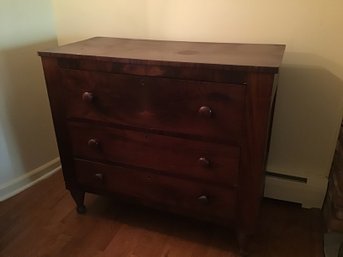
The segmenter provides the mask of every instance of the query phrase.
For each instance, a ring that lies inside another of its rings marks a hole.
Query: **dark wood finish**
[[[242,130],[245,94],[245,86],[240,85],[171,79],[151,77],[131,76],[119,74],[69,70],[62,69],[63,85],[62,91],[66,112],[66,116],[70,119],[84,119],[122,125],[161,130],[165,131],[225,139],[239,139]],[[92,103],[82,101],[85,93],[90,94],[91,91],[92,97]]]
[[[92,162],[76,160],[75,165],[76,176],[81,185],[83,185],[85,190],[93,192],[112,193],[126,198],[130,198],[145,205],[176,213],[185,214],[195,218],[207,220],[214,220],[218,223],[230,224],[235,217],[236,191],[230,188],[212,186],[205,183],[196,183],[185,179],[175,178],[165,176],[132,168],[126,168],[118,166],[108,165]],[[206,196],[206,202],[199,200],[200,196]],[[101,179],[96,178],[101,174]]]
[[[73,151],[73,155],[79,158],[131,166],[150,169],[160,173],[210,182],[227,186],[237,186],[240,155],[240,149],[233,146],[193,140],[182,139],[175,137],[154,134],[113,128],[95,127],[82,123],[70,123],[69,126],[70,139]],[[211,159],[211,165],[202,163],[210,162],[206,158]],[[204,161],[199,160],[205,157]]]
[[[242,144],[241,153],[241,164],[239,182],[239,208],[238,206],[239,214],[239,230],[240,238],[244,233],[248,237],[252,234],[258,217],[260,202],[263,196],[264,182],[264,177],[266,158],[269,125],[271,102],[274,83],[274,78],[268,74],[258,73],[251,73],[249,79],[249,87],[247,87],[246,103],[245,122],[246,125],[245,130],[246,136]]]
[[[57,173],[12,198],[0,203],[0,256],[9,257],[21,257],[25,256],[44,257],[131,257],[135,256],[144,257],[238,257],[238,246],[232,235],[231,231],[218,226],[185,218],[179,215],[175,215],[111,201],[108,198],[87,194],[85,202],[88,207],[87,215],[77,215],[74,209],[74,203],[65,189],[61,171]],[[249,247],[253,257],[324,257],[323,246],[323,232],[320,209],[302,209],[297,205],[265,199],[262,203],[261,210],[261,217],[257,225],[256,233]]]
[[[260,203],[263,194],[264,170],[276,85],[275,81],[284,49],[282,45],[221,44],[118,39],[108,38],[95,38],[40,53],[43,64],[66,185],[67,189],[112,195],[119,198],[213,222],[233,226],[237,231],[239,239],[248,238],[253,232],[256,226]]]

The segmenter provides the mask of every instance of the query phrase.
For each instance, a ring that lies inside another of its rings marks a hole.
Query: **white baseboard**
[[[299,181],[275,176],[268,176],[267,174],[265,182],[265,189],[264,193],[265,197],[292,202],[301,203],[303,208],[322,208],[323,203],[327,189],[328,179],[325,177],[314,176],[305,178],[303,181]]]
[[[50,176],[57,171],[61,169],[60,160],[59,158],[56,158],[43,165],[31,171],[26,173],[21,176],[1,185],[0,186],[0,202],[5,200],[21,192],[35,184],[40,181]]]

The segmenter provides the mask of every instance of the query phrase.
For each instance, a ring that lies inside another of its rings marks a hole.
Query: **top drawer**
[[[63,101],[66,109],[66,117],[113,123],[129,126],[203,136],[211,138],[225,138],[230,139],[240,137],[243,122],[245,86],[228,84],[193,81],[117,74],[100,72],[62,69],[62,74],[64,97]]]

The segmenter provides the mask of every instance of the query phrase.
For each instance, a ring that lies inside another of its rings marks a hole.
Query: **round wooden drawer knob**
[[[94,99],[94,97],[93,93],[89,92],[84,92],[82,95],[82,99],[83,101],[88,103],[92,103]]]
[[[98,140],[93,138],[93,139],[88,140],[88,146],[93,149],[98,149],[100,144]]]
[[[207,196],[206,195],[202,195],[198,197],[198,201],[203,204],[208,204],[209,202],[209,200]]]
[[[206,106],[201,106],[198,111],[199,115],[203,117],[212,117],[213,113],[210,107]]]
[[[204,157],[200,157],[198,160],[198,161],[200,164],[202,166],[208,168],[206,167],[210,167],[211,163],[212,162],[208,159]]]
[[[96,180],[97,181],[102,182],[104,177],[102,173],[96,173],[94,176]]]

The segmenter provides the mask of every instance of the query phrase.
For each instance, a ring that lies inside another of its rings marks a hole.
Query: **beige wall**
[[[37,55],[37,50],[57,45],[51,2],[43,0],[1,0],[0,9],[0,123],[0,198],[3,197],[2,193],[7,193],[6,186],[10,186],[25,174],[45,164],[58,156],[44,82],[40,61]]]
[[[62,44],[94,36],[104,36],[177,40],[225,42],[272,43],[285,43],[287,48],[282,67],[268,165],[268,170],[301,176],[314,175],[325,177],[329,171],[343,109],[343,35],[342,31],[343,19],[343,2],[339,0],[302,0],[294,1],[262,0],[258,1],[220,0],[110,0],[100,0],[96,1],[86,0],[53,0],[54,4],[58,41]]]

